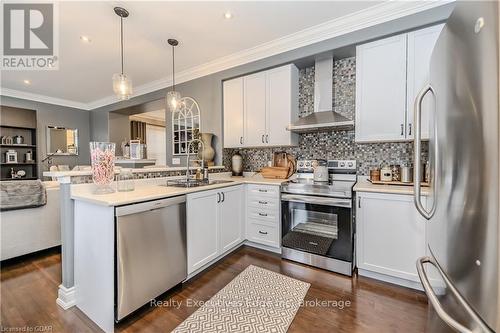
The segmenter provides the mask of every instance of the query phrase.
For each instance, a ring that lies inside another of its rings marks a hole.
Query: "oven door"
[[[345,199],[305,195],[301,195],[282,193],[282,246],[288,248],[312,254],[331,258],[348,262],[352,262],[353,258],[352,202],[351,199]]]

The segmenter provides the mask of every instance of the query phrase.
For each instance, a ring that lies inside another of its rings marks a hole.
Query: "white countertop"
[[[151,183],[143,185],[140,181],[136,181],[136,186],[134,191],[128,192],[116,192],[108,194],[94,194],[95,184],[89,184],[73,185],[71,189],[71,198],[75,200],[79,200],[88,202],[99,205],[108,206],[117,206],[158,199],[191,193],[195,192],[204,191],[247,183],[251,184],[272,185],[278,186],[287,181],[286,179],[265,179],[259,174],[249,177],[231,177],[228,175],[221,175],[213,174],[218,175],[209,179],[231,180],[231,183],[218,184],[189,188],[183,188],[168,186],[159,186],[160,182],[166,185],[166,178],[158,178],[156,184]]]
[[[413,186],[397,185],[393,185],[373,184],[368,181],[366,177],[359,177],[352,191],[359,192],[373,192],[377,193],[398,194],[413,195],[414,191],[413,190]],[[421,191],[422,195],[429,195],[429,187],[422,187]]]
[[[67,177],[84,176],[88,176],[92,175],[91,170],[84,170],[80,171],[47,171],[43,172],[43,176],[48,177]],[[162,172],[185,171],[187,167],[160,167],[156,168],[152,167],[146,168],[139,168],[131,169],[133,173],[139,173]],[[217,169],[224,169],[224,166],[210,166],[208,170]],[[200,167],[190,167],[190,169],[195,170]],[[119,173],[119,170],[115,170],[115,173]]]

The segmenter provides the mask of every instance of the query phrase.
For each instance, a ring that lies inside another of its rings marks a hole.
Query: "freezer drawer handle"
[[[266,213],[259,213],[259,215],[265,217],[269,215]]]
[[[444,309],[432,288],[424,268],[424,264],[428,263],[434,266],[437,270],[448,288],[456,298],[466,311],[482,330],[482,332],[493,333],[493,332],[477,315],[470,307],[450,281],[433,258],[426,256],[418,259],[416,265],[417,271],[425,292],[431,304],[440,318],[449,326],[459,332],[464,333],[472,333],[473,331],[465,327],[449,315]]]
[[[259,230],[260,235],[261,234],[266,235],[268,234],[268,232],[264,232]]]
[[[431,92],[436,100],[436,93],[432,86],[428,84],[421,90],[415,100],[414,125],[414,168],[415,168],[413,177],[414,179],[414,203],[419,213],[428,220],[431,219],[435,212],[437,199],[435,195],[430,211],[427,211],[423,206],[421,202],[421,180],[422,176],[421,159],[421,117],[422,101],[428,92]],[[437,180],[436,178],[437,174],[437,167],[439,155],[437,141],[437,126],[434,126],[434,135],[435,139],[434,152],[434,178],[432,181],[432,191],[434,195],[436,191],[435,188]],[[434,115],[436,114],[437,110],[435,110]]]
[[[265,205],[269,203],[266,201],[259,201],[259,204],[264,204]]]

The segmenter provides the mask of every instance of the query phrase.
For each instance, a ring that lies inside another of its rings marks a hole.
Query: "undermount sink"
[[[204,186],[222,184],[234,182],[230,180],[210,180],[208,181],[204,180],[188,179],[190,180],[182,179],[178,179],[176,180],[167,181],[167,185],[160,185],[163,186],[179,187],[186,188],[197,187]]]

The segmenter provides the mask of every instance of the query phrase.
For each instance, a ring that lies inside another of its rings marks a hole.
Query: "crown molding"
[[[57,105],[79,109],[85,110],[89,110],[89,104],[70,100],[57,98],[39,94],[31,93],[23,91],[12,89],[4,88],[0,88],[0,94],[1,96],[18,98],[27,100],[49,104]]]
[[[183,71],[176,74],[176,80],[178,84],[262,59],[309,45],[367,28],[448,4],[456,0],[416,1],[406,1],[390,0],[351,14],[310,27],[289,35],[229,55]],[[70,106],[64,102],[74,105],[78,105],[85,110],[91,110],[119,102],[116,97],[112,95],[89,103],[82,103],[70,101],[39,95],[34,95],[48,103]],[[166,77],[135,87],[134,97],[170,87],[172,83],[171,79]]]

